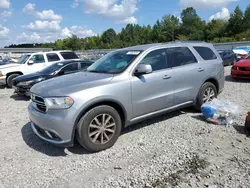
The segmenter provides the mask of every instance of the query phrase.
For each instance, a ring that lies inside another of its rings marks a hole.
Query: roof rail
[[[171,44],[182,43],[207,43],[203,41],[173,41],[171,42],[167,42],[167,44]]]

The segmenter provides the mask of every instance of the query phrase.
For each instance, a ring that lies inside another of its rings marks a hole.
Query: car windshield
[[[18,61],[15,63],[20,64],[25,64],[28,59],[30,56],[31,55],[23,55],[25,56],[21,56],[19,60],[18,58]]]
[[[39,73],[46,74],[50,74],[54,72],[65,65],[65,63],[59,62],[60,63],[56,63],[49,66],[45,68],[40,71],[39,72]]]
[[[250,59],[250,54],[248,55],[247,55],[245,59]]]
[[[117,74],[123,72],[131,63],[141,52],[142,51],[136,51],[122,50],[124,51],[119,51],[111,52],[98,60],[90,66],[88,67],[86,71],[89,72],[104,73]]]

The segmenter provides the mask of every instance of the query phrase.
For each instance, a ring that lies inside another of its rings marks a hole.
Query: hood
[[[31,88],[31,93],[34,93],[43,97],[60,96],[67,96],[72,93],[98,86],[98,85],[102,85],[108,82],[113,78],[113,74],[92,73],[88,72],[79,72],[77,73],[71,74],[58,77],[48,80],[42,82],[35,85]]]
[[[19,83],[20,82],[28,81],[33,80],[38,78],[43,77],[43,75],[39,73],[34,73],[30,74],[19,76],[16,78],[15,77],[15,81]]]
[[[20,64],[12,63],[4,65],[0,65],[0,69],[3,69],[12,67],[16,67],[20,66]]]
[[[250,59],[245,59],[241,60],[234,64],[237,66],[242,67],[250,67]]]

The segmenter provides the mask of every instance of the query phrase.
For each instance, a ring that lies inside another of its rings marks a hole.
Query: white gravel
[[[0,102],[1,106],[0,121],[0,187],[48,187],[52,188],[61,187],[161,187],[169,186],[184,187],[250,187],[250,141],[249,134],[244,128],[245,115],[250,109],[250,82],[233,82],[228,75],[224,91],[219,98],[229,100],[239,105],[242,109],[241,116],[237,121],[237,125],[230,127],[218,126],[206,123],[201,120],[198,113],[191,109],[186,109],[172,113],[140,123],[125,130],[123,134],[112,148],[102,152],[88,155],[80,146],[66,149],[56,147],[41,140],[31,131],[27,114],[27,106],[30,102],[24,98],[15,96],[12,89],[0,88]],[[226,75],[230,74],[230,67],[226,67]]]

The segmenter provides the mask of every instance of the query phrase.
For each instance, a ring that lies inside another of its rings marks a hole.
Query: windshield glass
[[[246,59],[250,59],[250,55],[249,54],[246,58]]]
[[[43,74],[50,74],[54,72],[65,65],[65,63],[57,63],[53,64],[45,68],[40,71],[39,72]]]
[[[106,55],[98,60],[90,66],[88,67],[86,71],[90,72],[105,73],[110,73],[115,74],[123,72],[130,64],[141,52],[142,51],[133,51],[125,50],[123,51],[118,51],[112,52]]]
[[[30,56],[31,55],[23,55],[25,56],[21,56],[19,60],[18,58],[18,61],[15,63],[20,64],[25,64],[25,63],[28,59]]]

